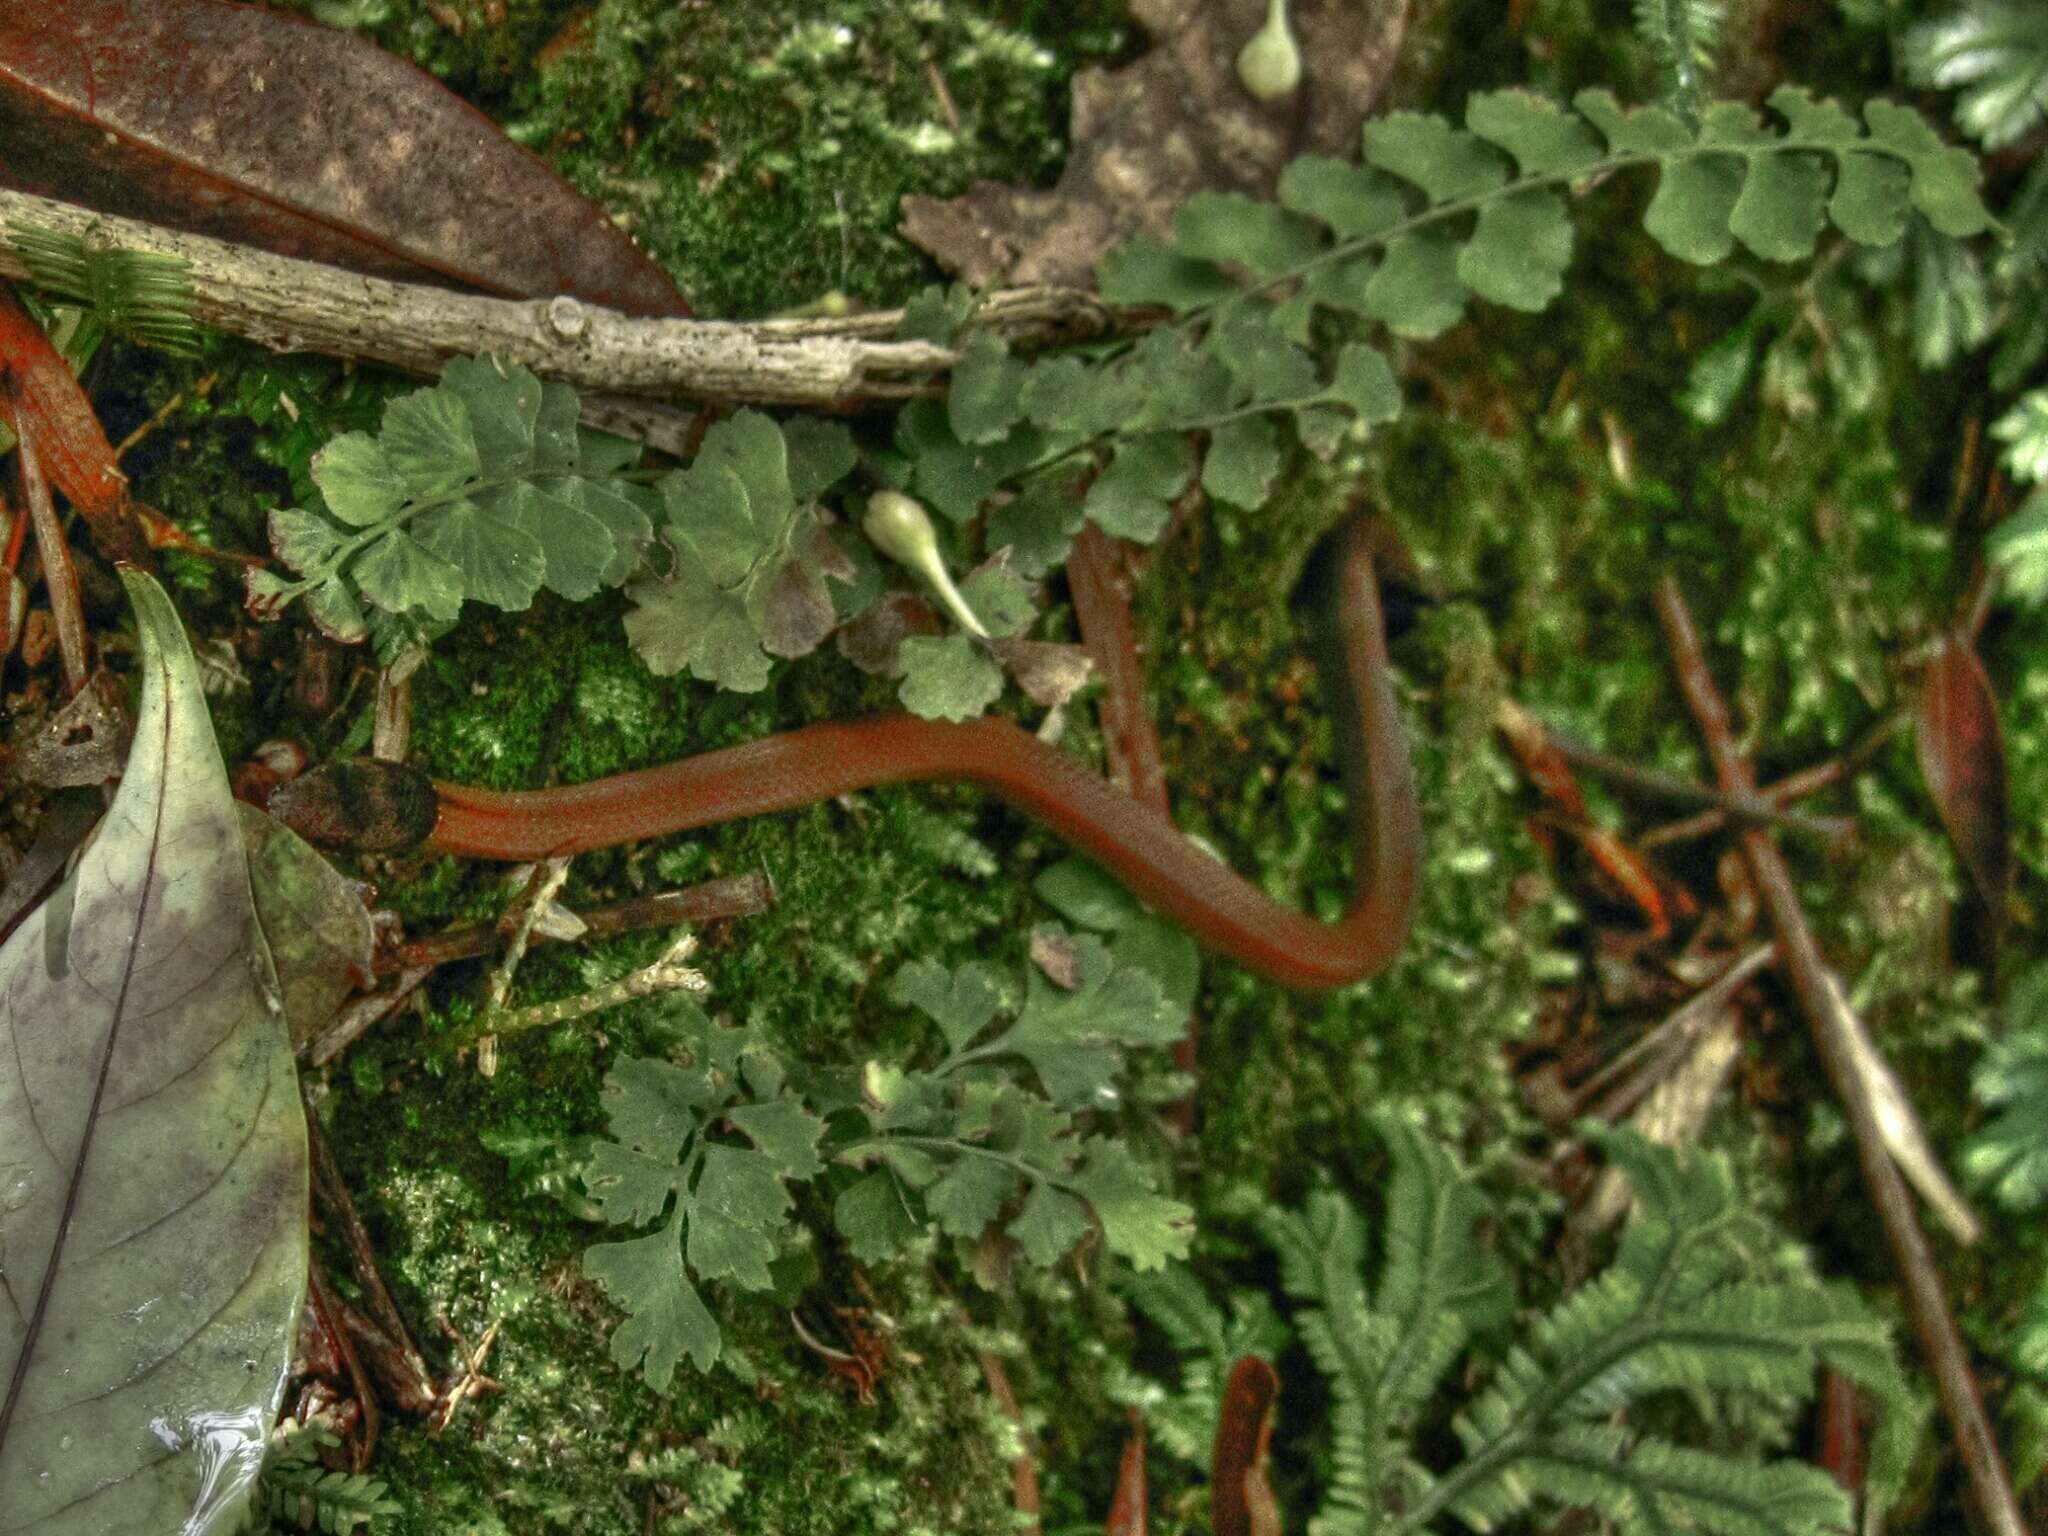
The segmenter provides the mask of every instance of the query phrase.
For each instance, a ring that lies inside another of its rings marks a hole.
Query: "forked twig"
[[[2026,1528],[1912,1197],[1885,1141],[1870,1085],[1857,1066],[1854,1044],[1845,1036],[1834,1001],[1832,976],[1805,915],[1789,870],[1768,829],[1752,826],[1740,830],[1741,847],[1782,949],[1785,972],[1809,1022],[1820,1060],[1851,1126],[1860,1168],[1897,1264],[1917,1333],[1981,1516],[1996,1536],[2026,1536]],[[1723,789],[1753,794],[1754,775],[1737,742],[1724,699],[1712,677],[1696,627],[1674,580],[1666,575],[1658,585],[1656,603],[1684,696],[1699,726]]]
[[[23,425],[16,447],[18,480],[22,500],[28,508],[44,570],[44,582],[49,598],[65,680],[66,697],[77,695],[85,686],[90,670],[89,644],[81,606],[77,573],[27,424],[31,414],[20,383],[10,375],[4,383],[10,399],[10,413]]]

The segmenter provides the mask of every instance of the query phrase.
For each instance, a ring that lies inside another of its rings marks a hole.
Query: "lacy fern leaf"
[[[2048,115],[2048,9],[2027,0],[1974,0],[1949,14],[1924,22],[1905,33],[1901,53],[1907,76],[1917,85],[1962,91],[1955,110],[1957,125],[1989,149],[2001,148],[2022,138]]]
[[[587,597],[634,569],[652,529],[643,495],[615,480],[616,452],[579,428],[580,403],[572,389],[489,359],[449,362],[438,385],[392,400],[377,435],[354,431],[335,438],[313,459],[312,477],[324,500],[320,508],[279,508],[269,519],[273,551],[296,581],[258,570],[248,580],[252,606],[271,612],[302,596],[315,622],[337,639],[354,643],[369,633],[364,607],[430,624],[454,620],[466,599],[522,611],[543,587],[573,598]]]
[[[923,1014],[941,1032],[947,1053],[929,1070],[868,1064],[861,1081],[868,1133],[836,1151],[837,1160],[873,1169],[838,1198],[835,1219],[860,1258],[882,1258],[894,1252],[929,1223],[951,1237],[972,1241],[999,1227],[1033,1263],[1050,1265],[1098,1229],[1107,1248],[1146,1271],[1186,1252],[1193,1212],[1157,1193],[1151,1179],[1119,1141],[1084,1132],[1076,1117],[1096,1104],[1113,1102],[1129,1050],[1169,1045],[1181,1035],[1185,1020],[1147,971],[1117,961],[1099,939],[1071,940],[1078,974],[1070,991],[1032,971],[1020,1006],[994,970],[974,962],[951,972],[931,962],[912,962],[891,985],[894,1000]]]
[[[1632,1181],[1640,1203],[1610,1267],[1536,1320],[1485,1369],[1470,1351],[1509,1314],[1507,1277],[1477,1236],[1488,1208],[1475,1185],[1447,1150],[1390,1115],[1376,1121],[1393,1163],[1376,1284],[1368,1284],[1368,1231],[1355,1209],[1328,1191],[1261,1222],[1294,1309],[1290,1319],[1331,1389],[1328,1472],[1311,1536],[1493,1530],[1539,1507],[1592,1510],[1626,1536],[1689,1530],[1721,1536],[1822,1536],[1848,1528],[1849,1502],[1823,1471],[1804,1464],[1682,1444],[1646,1429],[1637,1412],[1655,1400],[1742,1396],[1792,1403],[1811,1397],[1822,1365],[1844,1373],[1882,1408],[1865,1495],[1879,1511],[1900,1487],[1919,1420],[1886,1325],[1847,1288],[1821,1285],[1775,1261],[1773,1233],[1747,1210],[1723,1161],[1698,1155],[1685,1162],[1629,1133],[1591,1132]],[[1415,1437],[1438,1420],[1448,1380],[1478,1374],[1483,1385],[1450,1419],[1464,1459],[1434,1466]],[[1175,1295],[1170,1327],[1211,1349],[1214,1317]]]
[[[79,236],[16,220],[8,225],[6,239],[28,270],[30,281],[56,298],[84,307],[108,331],[177,355],[197,353],[201,334],[193,316],[193,295],[186,262],[173,256],[104,245]]]
[[[583,1273],[602,1284],[630,1315],[611,1335],[611,1357],[625,1369],[643,1367],[648,1385],[665,1392],[685,1355],[703,1371],[717,1361],[722,1336],[694,1281],[727,1280],[745,1290],[765,1290],[772,1284],[769,1267],[789,1232],[789,1183],[823,1172],[817,1149],[825,1124],[783,1089],[781,1064],[752,1030],[716,1027],[688,998],[670,999],[681,1061],[630,1059],[613,1066],[603,1087],[611,1139],[597,1142],[580,1176],[603,1220],[616,1225],[655,1227],[643,1237],[595,1245],[584,1252]]]

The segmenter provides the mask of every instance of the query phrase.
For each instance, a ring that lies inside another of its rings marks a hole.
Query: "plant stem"
[[[1748,826],[1740,834],[1741,847],[1759,895],[1776,931],[1788,978],[1809,1020],[1819,1058],[1849,1121],[1861,1170],[1899,1269],[1911,1315],[1979,1512],[1995,1536],[2026,1536],[2024,1524],[1927,1239],[1902,1176],[1886,1146],[1869,1084],[1856,1067],[1854,1047],[1832,1002],[1830,972],[1801,906],[1792,876],[1768,829]],[[1655,600],[1684,695],[1698,723],[1724,790],[1754,793],[1754,773],[1736,741],[1727,707],[1712,677],[1696,627],[1673,578],[1661,579]]]
[[[85,686],[90,671],[89,644],[81,607],[78,578],[35,446],[30,411],[19,382],[10,375],[6,384],[11,402],[10,414],[21,424],[16,450],[20,497],[28,508],[44,570],[44,579],[56,632],[67,697],[77,696]]]
[[[774,889],[767,876],[759,872],[709,881],[692,887],[633,898],[575,913],[584,925],[583,940],[599,940],[648,929],[678,926],[760,914],[773,905]],[[493,954],[503,946],[504,937],[496,924],[479,923],[404,942],[377,958],[378,974],[426,968]],[[536,933],[533,943],[550,942],[546,933]]]

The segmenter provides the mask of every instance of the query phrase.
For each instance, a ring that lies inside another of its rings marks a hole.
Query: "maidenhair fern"
[[[1658,175],[1644,223],[1667,251],[1698,264],[1746,251],[1773,262],[1806,260],[1829,224],[1861,244],[1888,246],[1916,225],[1953,240],[1986,228],[1973,158],[1946,146],[1911,109],[1873,101],[1859,120],[1790,86],[1771,96],[1772,121],[1744,104],[1703,102],[1714,7],[1706,0],[1643,0],[1645,29],[1667,46],[1679,106],[1625,110],[1605,91],[1582,92],[1570,108],[1520,90],[1473,96],[1461,128],[1439,117],[1397,112],[1366,125],[1361,163],[1311,154],[1287,167],[1272,203],[1226,193],[1199,193],[1179,211],[1171,241],[1141,237],[1108,254],[1099,271],[1104,298],[1156,323],[1134,339],[1028,360],[971,324],[973,295],[930,293],[907,309],[903,331],[960,351],[945,398],[916,400],[898,413],[891,445],[870,444],[864,458],[841,427],[744,411],[711,428],[691,465],[662,475],[638,471],[633,450],[579,428],[574,394],[488,360],[452,363],[438,385],[391,403],[380,433],[337,437],[313,465],[322,504],[276,512],[271,541],[293,578],[256,574],[250,596],[266,612],[303,597],[318,624],[343,639],[433,634],[471,600],[521,610],[544,588],[574,599],[623,584],[633,602],[627,635],[651,667],[746,691],[764,687],[774,658],[802,656],[880,595],[833,527],[829,498],[858,467],[864,486],[908,493],[1008,562],[976,573],[1003,626],[967,592],[984,629],[894,638],[883,667],[904,676],[903,700],[924,715],[975,714],[1001,690],[1004,637],[1020,635],[1035,615],[1022,583],[1058,565],[1084,521],[1139,542],[1157,538],[1175,501],[1193,485],[1235,507],[1262,504],[1296,441],[1315,452],[1396,417],[1403,401],[1395,367],[1375,334],[1426,340],[1459,323],[1475,298],[1532,313],[1557,297],[1573,250],[1569,195],[1635,169]]]
[[[1009,487],[1017,492],[989,513],[989,541],[1011,546],[1027,574],[1062,560],[1084,518],[1125,538],[1156,538],[1175,499],[1196,479],[1212,498],[1248,508],[1261,504],[1283,465],[1285,425],[1309,448],[1327,447],[1354,424],[1367,429],[1399,414],[1401,395],[1388,355],[1363,337],[1375,329],[1426,340],[1459,323],[1474,298],[1533,313],[1558,296],[1574,243],[1565,194],[1630,169],[1658,171],[1644,225],[1669,252],[1693,263],[1721,262],[1740,248],[1775,262],[1807,259],[1828,224],[1870,246],[1895,243],[1917,213],[1943,234],[1964,237],[1988,227],[1971,156],[1943,144],[1915,112],[1873,101],[1860,124],[1840,108],[1787,86],[1770,98],[1782,127],[1735,102],[1706,106],[1695,125],[1662,106],[1624,111],[1606,91],[1582,92],[1572,110],[1523,91],[1474,96],[1461,129],[1438,117],[1399,112],[1366,124],[1363,164],[1305,155],[1284,171],[1274,204],[1231,193],[1199,193],[1180,210],[1171,241],[1140,237],[1104,258],[1100,288],[1111,302],[1170,310],[1173,322],[1107,354],[1022,361],[985,333],[969,338],[946,403],[913,403],[897,424],[909,488],[938,510],[964,522]],[[1075,469],[1095,471],[1077,503]]]
[[[1260,1223],[1278,1257],[1295,1327],[1330,1389],[1327,1459],[1311,1536],[1353,1536],[1496,1529],[1536,1508],[1588,1510],[1623,1536],[1689,1531],[1722,1536],[1821,1536],[1850,1528],[1849,1500],[1824,1471],[1802,1462],[1682,1443],[1667,1431],[1691,1404],[1724,1397],[1809,1400],[1823,1365],[1854,1380],[1882,1410],[1864,1496],[1875,1512],[1898,1490],[1919,1421],[1886,1325],[1849,1290],[1785,1271],[1768,1228],[1748,1210],[1722,1160],[1697,1154],[1687,1162],[1628,1133],[1595,1133],[1610,1157],[1628,1173],[1640,1202],[1607,1269],[1531,1322],[1503,1349],[1493,1345],[1511,1306],[1506,1273],[1481,1240],[1486,1201],[1449,1152],[1390,1115],[1376,1122],[1393,1156],[1376,1280],[1369,1281],[1367,1225],[1350,1203],[1327,1191]],[[1452,1388],[1476,1379],[1478,1386],[1448,1416],[1460,1457],[1446,1460],[1438,1434]]]
[[[648,1231],[587,1249],[583,1268],[629,1313],[610,1340],[613,1359],[665,1391],[684,1358],[707,1370],[720,1358],[723,1336],[701,1289],[708,1281],[756,1292],[772,1288],[775,1259],[797,1241],[793,1190],[814,1181],[833,1189],[833,1221],[857,1260],[881,1262],[928,1233],[1050,1266],[1091,1236],[1142,1271],[1185,1252],[1193,1213],[1158,1193],[1152,1176],[1121,1142],[1092,1128],[1096,1113],[1118,1104],[1131,1050],[1178,1040],[1186,1018],[1146,970],[1118,962],[1099,941],[1043,936],[1073,956],[1072,985],[1057,985],[1035,970],[1021,986],[979,962],[952,969],[914,961],[894,978],[890,998],[923,1016],[945,1048],[906,1063],[872,1060],[852,1074],[808,1073],[800,1092],[759,1028],[720,1026],[680,994],[663,999],[656,1022],[674,1044],[666,1059],[630,1059],[613,1066],[603,1090],[611,1134],[590,1148],[580,1174],[601,1221]]]

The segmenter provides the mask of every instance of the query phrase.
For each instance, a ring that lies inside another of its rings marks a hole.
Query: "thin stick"
[[[487,1039],[560,1026],[639,999],[675,991],[703,994],[710,986],[703,974],[684,963],[695,948],[694,936],[686,932],[658,960],[608,985],[581,994],[510,1010],[488,1009],[449,1042],[460,1048],[478,1044]]]
[[[1980,1513],[1995,1536],[2026,1536],[2026,1529],[1924,1231],[1903,1178],[1885,1144],[1869,1085],[1857,1068],[1853,1044],[1844,1036],[1833,1000],[1830,973],[1802,909],[1791,875],[1768,830],[1751,826],[1740,833],[1742,850],[1783,952],[1787,976],[1807,1016],[1821,1062],[1850,1123],[1865,1184],[1880,1215],[1924,1353]],[[1700,727],[1723,789],[1754,793],[1754,776],[1735,739],[1726,705],[1713,680],[1697,630],[1675,582],[1668,575],[1658,583],[1657,606],[1685,698]]]
[[[313,1191],[349,1256],[351,1266],[378,1328],[399,1352],[406,1372],[424,1384],[427,1397],[433,1397],[433,1378],[411,1336],[381,1274],[372,1243],[338,1167],[314,1106],[308,1101],[306,1119]]]
[[[1711,1025],[1741,988],[1780,957],[1775,942],[1757,946],[1730,964],[1712,981],[1691,996],[1661,1022],[1576,1088],[1574,1096],[1579,1112],[1617,1121],[1670,1068],[1667,1059],[1682,1055],[1693,1039]],[[1651,1064],[1640,1073],[1635,1069],[1647,1060]],[[1597,1098],[1601,1101],[1589,1108],[1583,1108]]]
[[[990,1393],[1015,1427],[1019,1438],[1019,1452],[1013,1463],[1013,1505],[1018,1518],[1016,1527],[1023,1536],[1038,1536],[1041,1530],[1042,1502],[1040,1486],[1023,1413],[1001,1358],[986,1348],[976,1351]]]
[[[897,337],[902,311],[743,323],[689,319],[637,319],[570,299],[509,301],[372,278],[12,191],[0,191],[0,225],[21,221],[129,249],[171,255],[187,262],[197,321],[281,351],[312,351],[376,361],[416,374],[434,375],[449,358],[490,353],[593,392],[816,406],[915,396],[957,359],[953,348]],[[1114,332],[1120,321],[1100,299],[1082,290],[1040,287],[998,291],[985,297],[972,324],[1018,341],[1079,340]],[[26,277],[18,253],[0,243],[0,276]]]
[[[1847,779],[1862,768],[1880,749],[1910,721],[1911,715],[1901,709],[1884,718],[1844,755],[1798,771],[1756,791],[1757,797],[1776,805],[1787,805]],[[1645,849],[1717,834],[1729,825],[1729,816],[1718,809],[1652,829],[1636,840],[1638,846]]]
[[[1839,838],[1851,828],[1847,819],[1818,817],[1783,808],[1768,791],[1740,796],[1654,769],[1576,742],[1545,725],[1541,728],[1558,754],[1575,767],[1582,768],[1644,797],[1676,804],[1715,807],[1723,824],[1730,816],[1743,823],[1765,823],[1827,839]]]
[[[160,428],[189,401],[205,399],[218,384],[220,375],[217,371],[204,376],[187,389],[178,391],[159,409],[127,435],[114,449],[114,458],[118,462]]]
[[[361,996],[344,1008],[327,1028],[301,1048],[301,1052],[314,1067],[327,1065],[372,1028],[398,1010],[431,973],[432,966],[420,965],[400,972],[388,988]]]
[[[632,932],[760,914],[773,905],[774,889],[767,875],[757,872],[741,876],[722,878],[683,889],[634,898],[575,913],[585,927],[581,940],[601,940]],[[496,953],[505,943],[497,924],[471,924],[401,944],[376,960],[377,972],[424,969]],[[533,943],[550,942],[547,933],[535,933]]]
[[[67,697],[77,695],[85,686],[90,670],[89,645],[81,607],[77,575],[28,426],[31,414],[18,381],[10,376],[6,383],[14,419],[23,426],[17,442],[17,468],[21,499],[28,507],[44,569],[44,580],[55,625]]]
[[[361,1441],[351,1449],[351,1471],[361,1474],[374,1456],[380,1425],[380,1415],[375,1392],[367,1378],[352,1336],[340,1313],[332,1288],[317,1257],[310,1257],[308,1268],[309,1297],[322,1325],[333,1340],[347,1374],[361,1414],[364,1431]]]
[[[501,1012],[539,920],[567,880],[571,859],[564,856],[543,860],[534,870],[510,917],[500,958],[488,981],[484,1009],[487,1016]],[[496,1036],[488,1033],[477,1040],[476,1067],[484,1077],[494,1077],[497,1065]]]

